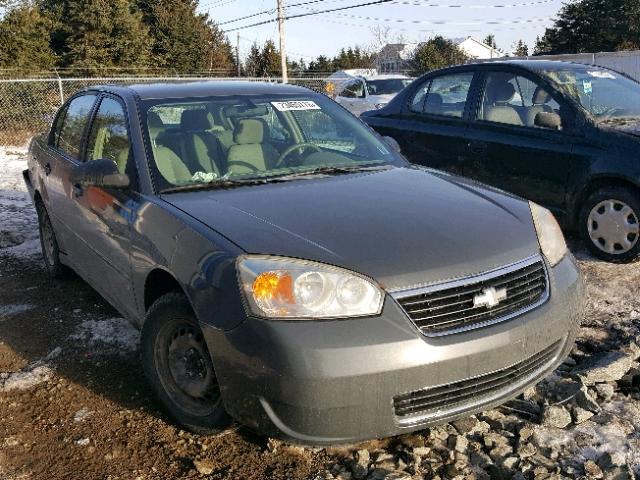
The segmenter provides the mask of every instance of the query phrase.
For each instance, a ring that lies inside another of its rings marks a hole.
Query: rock
[[[502,461],[502,465],[506,468],[512,470],[516,469],[520,461],[518,457],[514,456],[511,456],[506,458]]]
[[[613,351],[603,354],[593,356],[578,369],[579,370],[572,372],[579,377],[584,385],[593,385],[597,383],[603,383],[620,380],[634,366],[638,353],[634,350],[633,352],[625,351]]]
[[[491,457],[485,453],[481,451],[474,451],[469,454],[469,463],[473,466],[480,467],[484,467],[493,463]]]
[[[81,438],[75,441],[75,443],[76,445],[81,446],[88,446],[90,443],[90,439],[88,438]]]
[[[466,437],[462,435],[452,435],[449,440],[449,446],[455,451],[463,454],[467,452],[467,450],[469,443]]]
[[[202,475],[211,475],[214,470],[214,466],[213,462],[207,459],[202,459],[200,460],[194,460],[193,462],[194,466],[198,473]]]
[[[356,460],[358,464],[368,468],[371,458],[370,460],[370,455],[369,451],[365,449],[361,449],[356,452]]]
[[[606,383],[595,384],[596,391],[599,397],[603,398],[605,400],[609,400],[613,397],[615,393],[615,389],[613,385]]]
[[[444,474],[446,478],[451,479],[452,479],[459,476],[464,472],[461,472],[459,468],[454,464],[449,464],[444,467]]]
[[[597,402],[591,395],[588,390],[586,386],[582,386],[580,390],[577,393],[575,399],[578,406],[584,409],[597,414],[601,411],[601,407]]]
[[[599,479],[603,478],[603,473],[600,467],[592,460],[588,460],[584,462],[583,467],[586,475],[592,478]]]
[[[580,407],[574,407],[572,410],[572,414],[573,420],[575,424],[580,424],[588,420],[593,417],[594,413],[588,410],[586,410]]]
[[[351,470],[352,475],[355,480],[361,480],[367,477],[368,471],[368,470],[367,466],[364,466],[358,463],[354,463]]]
[[[463,435],[471,432],[477,427],[478,421],[476,417],[467,417],[453,422],[452,423],[453,426],[459,434]]]
[[[612,467],[621,467],[626,465],[626,457],[624,453],[617,451],[613,452],[605,452],[598,458],[597,463],[600,468],[604,470],[608,470]]]
[[[507,444],[508,445],[498,445],[491,449],[489,455],[493,461],[497,463],[501,463],[507,457],[513,454],[513,448]]]
[[[336,478],[335,476],[336,480],[350,480],[352,479],[352,475],[350,472],[346,471],[339,473],[337,477]]]
[[[537,448],[531,443],[525,442],[527,443],[519,442],[517,449],[517,454],[523,459],[525,459],[534,456],[537,452]]]
[[[430,447],[426,447],[422,446],[424,447],[418,447],[413,449],[413,454],[417,455],[421,457],[428,456],[431,451]],[[376,462],[378,462],[380,458],[380,457],[385,454],[382,454],[377,457]]]
[[[571,415],[566,409],[561,406],[557,405],[550,406],[546,406],[543,410],[542,416],[541,423],[546,426],[558,428],[564,428],[570,424],[572,420]]]
[[[484,445],[488,448],[492,448],[496,446],[508,445],[509,442],[507,438],[495,432],[489,432],[483,435]]]
[[[386,476],[394,473],[391,471],[386,469],[376,468],[371,473],[368,478],[368,480],[384,480],[388,477]]]

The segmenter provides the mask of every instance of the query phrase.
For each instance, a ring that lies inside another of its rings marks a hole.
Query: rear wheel
[[[223,406],[219,388],[212,361],[202,332],[187,300],[182,293],[171,293],[163,296],[150,307],[143,327],[141,345],[143,366],[146,374],[155,392],[170,416],[186,429],[197,433],[206,434],[217,433],[228,425],[230,420]]]
[[[41,247],[46,269],[51,276],[55,278],[63,278],[68,272],[67,268],[60,262],[60,252],[59,247],[53,227],[49,216],[43,204],[39,201],[36,205],[38,218]]]
[[[596,256],[610,262],[626,263],[636,261],[640,256],[640,198],[637,192],[624,187],[605,187],[595,192],[587,199],[580,213],[580,233],[590,251]]]

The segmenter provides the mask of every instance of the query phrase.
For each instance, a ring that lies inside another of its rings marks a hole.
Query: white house
[[[409,63],[414,54],[416,49],[424,43],[396,43],[385,45],[378,54],[376,60],[376,68],[378,72],[382,74],[395,73],[404,73],[411,69]],[[451,39],[467,56],[476,59],[484,59],[499,58],[505,56],[502,52],[474,38],[470,37]]]

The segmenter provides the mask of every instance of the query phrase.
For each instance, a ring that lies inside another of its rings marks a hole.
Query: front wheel
[[[605,187],[594,192],[587,200],[582,208],[579,219],[580,225],[580,233],[588,248],[594,255],[606,261],[620,263],[627,263],[635,261],[640,257],[640,198],[637,192],[624,187]]]
[[[212,434],[217,433],[228,425],[230,420],[224,408],[212,361],[202,332],[185,296],[180,293],[170,293],[161,297],[150,307],[142,330],[141,345],[143,367],[146,375],[153,389],[170,416],[184,428],[195,433],[204,434]]]

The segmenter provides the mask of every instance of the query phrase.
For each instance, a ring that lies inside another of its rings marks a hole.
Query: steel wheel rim
[[[207,416],[212,414],[216,409],[220,400],[220,391],[208,350],[202,333],[194,326],[184,323],[172,323],[172,327],[166,332],[159,348],[156,352],[158,364],[164,372],[160,377],[166,392],[173,401],[189,414],[197,416]]]
[[[54,259],[55,243],[55,239],[51,225],[49,219],[45,216],[43,220],[42,239],[43,253],[47,264],[52,267],[55,265]]]
[[[640,228],[636,212],[625,202],[615,199],[608,199],[600,202],[592,208],[588,218],[588,230],[589,236],[594,245],[604,252],[614,255],[620,255],[628,252],[635,247],[640,236]]]

